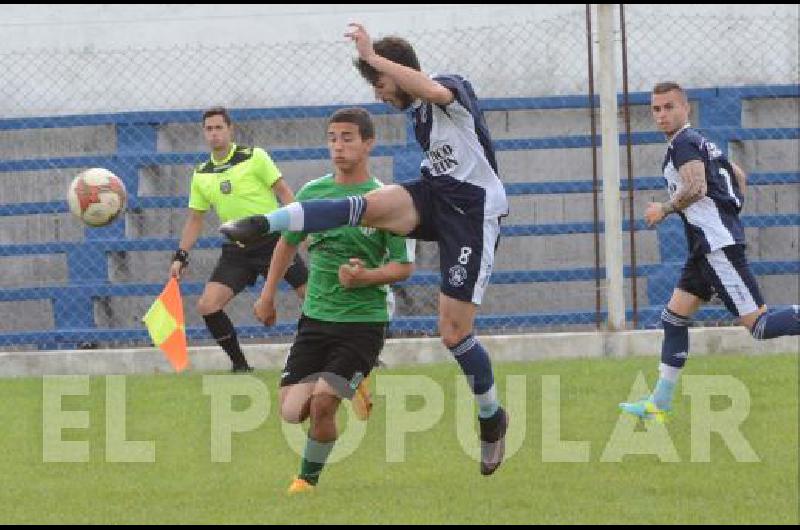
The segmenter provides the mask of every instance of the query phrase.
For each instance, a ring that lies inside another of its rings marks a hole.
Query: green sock
[[[335,441],[329,442],[319,442],[308,436],[300,471],[299,477],[312,485],[316,485],[327,460],[335,444]]]

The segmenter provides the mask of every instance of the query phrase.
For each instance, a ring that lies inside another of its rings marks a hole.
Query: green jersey
[[[365,227],[351,227],[347,226],[312,234],[286,231],[283,235],[289,243],[296,246],[308,237],[309,247],[310,274],[302,310],[308,317],[331,322],[387,322],[391,316],[394,300],[389,285],[374,285],[356,288],[345,288],[339,283],[338,272],[341,265],[349,262],[349,258],[359,258],[368,269],[380,267],[390,262],[413,263],[415,241],[381,230]],[[349,185],[336,183],[334,176],[329,174],[306,184],[297,194],[297,201],[312,199],[337,198],[364,194],[382,185],[374,177],[363,183]]]
[[[213,206],[222,222],[239,219],[253,215],[268,213],[276,209],[279,205],[272,187],[281,177],[279,170],[266,152],[262,148],[239,146],[233,144],[229,153],[223,160],[218,161],[211,158],[196,168],[192,176],[189,208],[204,212]]]

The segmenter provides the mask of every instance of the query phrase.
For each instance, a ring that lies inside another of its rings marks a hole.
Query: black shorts
[[[690,256],[683,268],[677,287],[708,302],[716,293],[731,313],[738,317],[754,312],[764,304],[757,282],[748,265],[744,245],[737,244],[729,246],[701,256]]]
[[[485,193],[483,189],[467,183],[462,183],[445,191],[435,190],[428,180],[423,179],[401,185],[410,193],[421,222],[407,237],[438,242],[441,279],[440,289],[443,294],[458,300],[480,304],[491,274],[496,249],[499,242],[500,217],[484,217]]]
[[[223,244],[221,255],[209,281],[223,284],[232,289],[234,293],[239,293],[248,285],[253,285],[259,274],[266,276],[272,255],[280,236],[278,233],[261,244],[244,248],[232,243]],[[299,255],[295,255],[294,261],[287,270],[284,279],[294,288],[300,287],[306,283],[308,278],[308,270]]]
[[[281,388],[303,382],[314,382],[321,378],[325,379],[337,392],[340,397],[351,399],[359,383],[369,374],[376,364],[385,341],[386,323],[342,323],[321,321],[302,314],[298,324],[298,331],[283,370],[280,384]]]

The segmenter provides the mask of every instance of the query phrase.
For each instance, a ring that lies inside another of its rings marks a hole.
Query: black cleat
[[[501,407],[493,417],[485,419],[479,419],[480,429],[481,451],[481,460],[480,471],[482,475],[487,476],[495,472],[502,462],[504,457],[505,449],[505,437],[509,422],[509,414]]]
[[[224,223],[220,226],[219,231],[231,241],[242,246],[247,246],[261,241],[270,235],[270,228],[268,219],[263,215],[255,215]]]
[[[252,367],[248,364],[243,364],[245,365],[234,365],[231,371],[233,373],[249,373],[254,371],[254,368]]]

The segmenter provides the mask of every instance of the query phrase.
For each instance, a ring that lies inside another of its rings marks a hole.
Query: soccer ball
[[[86,224],[93,227],[105,226],[110,223],[123,211],[127,196],[126,190],[121,180],[109,170],[102,168],[91,168],[82,172],[75,177],[69,187],[67,197],[70,210]]]

